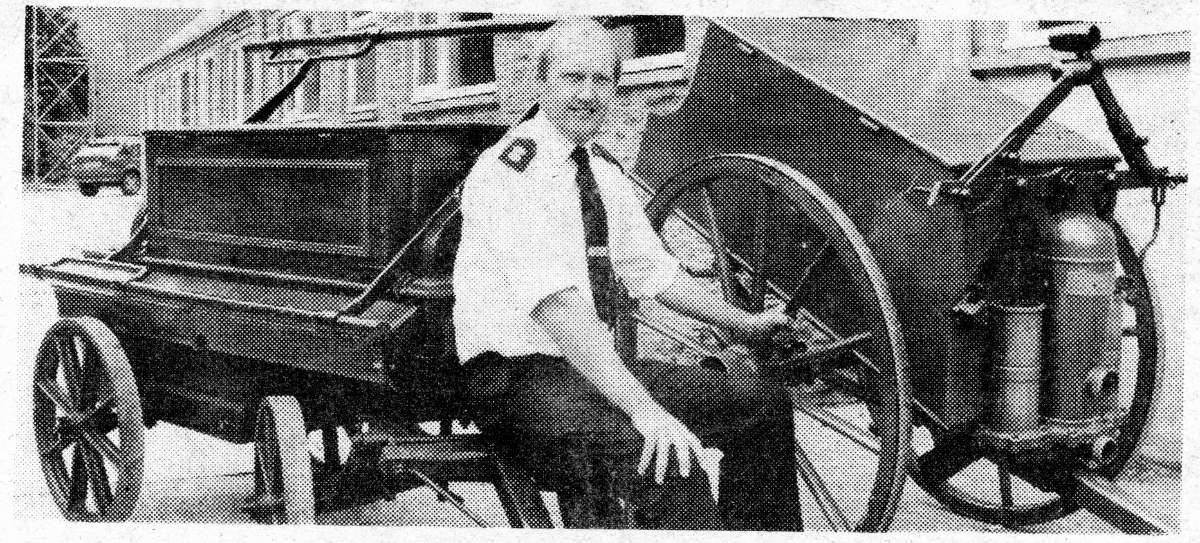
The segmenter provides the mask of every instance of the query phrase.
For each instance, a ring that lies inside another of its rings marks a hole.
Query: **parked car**
[[[116,186],[121,188],[123,194],[132,195],[138,193],[142,184],[142,173],[141,160],[143,144],[141,137],[109,137],[91,140],[77,152],[69,167],[69,179],[78,184],[80,192],[85,196],[95,196],[102,186]]]

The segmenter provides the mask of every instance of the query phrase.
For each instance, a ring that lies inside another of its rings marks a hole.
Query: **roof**
[[[203,11],[174,34],[164,41],[161,46],[138,63],[133,73],[138,74],[165,58],[206,36],[219,27],[247,10],[212,10],[210,11]]]

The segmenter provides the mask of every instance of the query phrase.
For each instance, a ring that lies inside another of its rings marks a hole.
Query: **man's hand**
[[[658,403],[620,360],[602,326],[586,302],[573,287],[553,295],[542,301],[531,315],[557,344],[568,361],[609,400],[629,416],[634,426],[645,439],[638,473],[645,475],[651,461],[656,459],[655,480],[660,484],[664,481],[672,448],[676,451],[682,477],[690,476],[691,459],[694,452],[699,457],[701,443],[696,436]]]
[[[777,306],[758,313],[749,313],[732,305],[683,273],[675,277],[675,282],[657,296],[657,300],[669,308],[691,318],[705,322],[729,331],[734,342],[756,346],[761,345],[776,332],[791,326],[791,319],[783,313],[783,306]]]
[[[669,464],[671,449],[674,448],[681,477],[690,477],[691,460],[694,453],[698,459],[702,451],[701,442],[690,430],[669,413],[656,405],[631,416],[634,427],[644,436],[644,443],[638,470],[639,475],[646,475],[650,464],[655,463],[654,478],[658,484],[663,484]]]
[[[760,345],[770,339],[773,334],[779,331],[788,329],[791,325],[791,318],[784,314],[782,307],[775,307],[759,313],[749,313],[735,326],[730,328],[735,340],[740,343],[751,345]]]

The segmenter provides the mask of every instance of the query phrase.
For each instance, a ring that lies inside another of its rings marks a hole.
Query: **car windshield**
[[[79,158],[114,158],[121,149],[121,145],[90,145],[81,148],[75,157]]]

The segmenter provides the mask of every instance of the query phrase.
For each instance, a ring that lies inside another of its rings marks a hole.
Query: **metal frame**
[[[70,42],[71,32],[78,32],[78,23],[72,16],[70,7],[30,7],[25,8],[32,21],[29,48],[33,50],[32,77],[34,88],[34,105],[31,141],[34,178],[41,181],[63,172],[68,162],[78,149],[79,145],[61,146],[51,145],[56,141],[51,134],[83,133],[80,146],[94,135],[95,126],[87,103],[90,63],[76,37]],[[75,119],[51,119],[49,113],[65,103],[81,116]],[[63,69],[70,71],[71,79],[64,84],[55,78],[54,72]],[[40,33],[42,24],[57,24],[53,34],[47,37]],[[82,104],[76,102],[72,95],[81,84],[84,88]],[[43,78],[55,88],[48,94],[43,94],[41,87]],[[51,163],[48,169],[42,171],[43,153]],[[67,51],[57,51],[55,46],[62,46]],[[69,54],[55,56],[51,53],[61,53]]]

